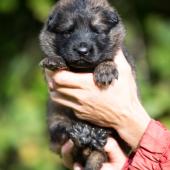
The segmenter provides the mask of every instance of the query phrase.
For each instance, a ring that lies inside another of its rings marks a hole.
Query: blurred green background
[[[46,127],[46,113],[45,113],[47,94],[47,90],[42,71],[37,65],[42,56],[39,46],[38,39],[38,35],[42,26],[43,22],[47,16],[51,7],[55,2],[55,0],[0,0],[0,79],[1,77],[0,86],[0,170],[62,170],[64,169],[58,156],[49,151],[48,142],[48,137]],[[138,83],[140,88],[142,101],[149,114],[163,123],[170,129],[170,38],[170,6],[168,0],[116,0],[109,1],[114,4],[117,8],[122,17],[127,29],[127,36],[126,41],[130,52],[136,58],[138,79]]]

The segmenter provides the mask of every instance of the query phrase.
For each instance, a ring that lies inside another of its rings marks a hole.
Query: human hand
[[[107,154],[108,154],[109,162],[104,163],[101,169],[102,170],[121,170],[123,167],[127,159],[127,158],[116,141],[116,140],[112,139],[114,138],[109,138],[106,145],[105,145],[104,149]],[[65,166],[70,169],[79,170],[83,170],[83,167],[79,164],[78,163],[74,163],[74,166],[71,158],[71,154],[70,154],[73,148],[73,143],[69,140],[64,146],[63,144],[62,151],[62,159]]]
[[[116,140],[112,138],[108,138],[107,144],[105,145],[104,149],[108,155],[109,161],[109,162],[103,164],[102,168],[100,169],[103,170],[121,170],[126,162],[127,160],[127,158],[120,147]]]
[[[76,116],[81,119],[83,119],[104,127],[110,127],[116,129],[119,134],[132,148],[136,148],[146,128],[150,121],[150,118],[142,106],[138,98],[136,85],[132,71],[130,66],[126,60],[121,50],[120,49],[115,57],[115,62],[117,66],[119,74],[118,80],[114,80],[114,83],[106,89],[99,89],[95,84],[93,80],[93,74],[91,73],[83,74],[85,73],[73,73],[66,71],[62,71],[58,73],[47,74],[54,83],[49,83],[52,81],[48,81],[50,86],[54,90],[51,96],[52,100],[58,103],[71,108],[75,111]]]

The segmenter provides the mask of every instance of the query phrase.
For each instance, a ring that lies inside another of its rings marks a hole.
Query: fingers
[[[57,88],[57,92],[58,92],[64,95],[73,97],[74,98],[78,98],[76,97],[82,95],[82,90],[80,89],[64,88]]]
[[[116,140],[112,138],[108,138],[108,141],[104,148],[104,149],[108,154],[108,156],[110,160],[110,162],[114,163],[117,162],[124,162],[126,161],[126,157],[124,153],[118,144]]]
[[[57,92],[61,95],[69,97],[70,98],[66,98],[69,99],[74,100],[76,103],[81,104],[84,102],[82,101],[88,100],[86,99],[90,97],[87,95],[91,94],[91,91],[87,93],[87,91],[82,89],[77,89],[67,88],[63,88],[59,87],[61,88],[57,88]],[[90,98],[92,98],[91,96]]]
[[[72,169],[73,165],[72,154],[71,153],[73,149],[74,145],[72,141],[70,140],[64,144],[61,150],[62,158],[64,166],[68,168]]]
[[[93,74],[91,73],[75,73],[67,71],[54,72],[47,70],[45,70],[48,83],[50,89],[54,88],[54,81],[57,86],[59,86],[73,88],[77,88],[82,89],[86,87],[96,87],[93,78]],[[115,62],[118,67],[118,70],[120,75],[124,75],[125,72],[127,76],[127,73],[132,74],[130,66],[125,57],[121,49],[117,53],[117,54],[115,57]]]
[[[79,73],[74,73],[66,71],[62,71],[58,73],[53,76],[53,78],[56,84],[60,86],[62,86],[74,88],[81,88],[88,84],[88,85],[90,84],[94,85],[93,78],[93,77],[92,73],[85,73],[87,74]]]
[[[57,92],[52,92],[51,95],[52,102],[53,101],[57,103],[70,108],[76,111],[80,111],[82,110],[79,103],[78,104],[78,100],[77,102],[73,97],[67,96],[60,94],[55,93]]]

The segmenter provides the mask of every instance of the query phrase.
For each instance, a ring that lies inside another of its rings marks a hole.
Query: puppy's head
[[[57,6],[51,15],[48,20],[47,26],[47,30],[55,34],[55,39],[53,43],[55,46],[56,54],[57,54],[64,58],[69,67],[78,68],[93,68],[97,65],[103,61],[113,59],[113,54],[121,44],[123,40],[124,36],[124,29],[119,16],[117,12],[108,5],[107,3],[103,3],[103,0],[64,0],[60,0]]]

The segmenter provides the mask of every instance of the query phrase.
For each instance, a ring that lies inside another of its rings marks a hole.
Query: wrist
[[[148,125],[151,120],[150,116],[147,113],[139,101],[133,103],[131,109],[128,110],[126,114],[122,114],[121,120],[121,124],[116,127],[116,129],[122,139],[128,143],[132,148],[132,149],[136,149],[137,148],[142,137],[147,128]]]

